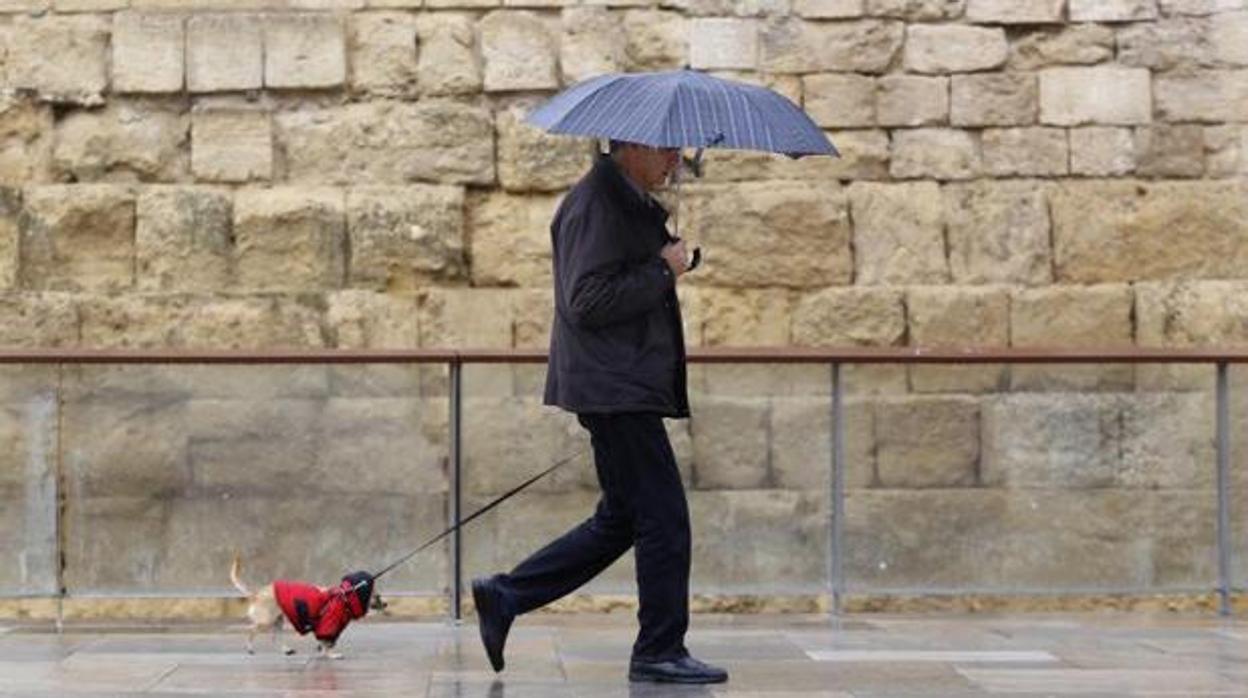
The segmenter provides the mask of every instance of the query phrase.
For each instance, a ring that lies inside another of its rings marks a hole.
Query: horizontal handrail
[[[915,347],[701,347],[688,350],[690,363],[799,364],[966,364],[989,363],[1024,364],[1117,363],[1203,364],[1248,363],[1248,347],[1212,348],[1074,348],[1039,347],[997,348]],[[133,349],[0,349],[0,364],[380,364],[391,363],[418,364],[531,364],[547,362],[547,351],[535,349],[302,349],[231,350]]]

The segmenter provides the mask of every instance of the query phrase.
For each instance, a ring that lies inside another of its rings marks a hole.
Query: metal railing
[[[1043,348],[975,349],[909,347],[897,348],[692,348],[687,359],[693,364],[807,364],[831,367],[831,490],[828,585],[834,612],[840,613],[846,591],[844,568],[845,424],[843,366],[862,364],[1208,364],[1215,368],[1217,513],[1216,530],[1219,612],[1223,617],[1231,614],[1230,466],[1229,365],[1248,364],[1248,349],[1161,349],[1139,348],[1080,349]],[[245,365],[286,364],[440,364],[449,367],[449,394],[450,524],[457,524],[462,517],[462,370],[468,364],[541,364],[547,361],[547,353],[539,350],[269,350],[265,351],[83,350],[0,350],[0,364],[132,364]],[[456,530],[450,541],[449,605],[451,618],[458,620],[462,617],[463,558],[462,535]],[[58,589],[65,590],[58,577]]]

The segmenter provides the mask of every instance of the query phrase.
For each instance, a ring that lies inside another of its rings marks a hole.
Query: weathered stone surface
[[[1160,11],[1165,15],[1208,15],[1246,8],[1244,0],[1159,0]]]
[[[1121,400],[1115,397],[1064,393],[1007,395],[988,400],[983,405],[982,479],[986,485],[1018,488],[1089,488],[1113,486],[1121,472]]]
[[[781,346],[789,343],[789,335],[793,306],[792,292],[785,290],[747,290],[708,286],[699,287],[681,284],[678,289],[681,299],[685,329],[686,343],[696,346]]]
[[[698,489],[756,489],[770,484],[768,455],[768,428],[770,420],[770,405],[765,398],[745,398],[703,397],[691,408],[697,416],[692,425],[693,449],[693,486]]]
[[[1113,58],[1115,50],[1115,35],[1112,28],[1096,24],[1076,24],[1057,28],[1038,28],[1012,38],[1008,68],[1015,70],[1032,70],[1059,65],[1086,65],[1104,62]]]
[[[629,10],[624,13],[624,31],[626,38],[626,51],[629,71],[651,71],[677,69],[688,63],[688,51],[687,20],[679,13],[654,10]]]
[[[1001,288],[954,288],[939,286],[911,287],[906,296],[910,344],[925,347],[1006,347],[1009,343],[1009,295]],[[977,393],[997,391],[1005,385],[1006,371],[1002,364],[968,366],[924,365],[910,365],[910,383],[914,392],[968,392]]]
[[[854,223],[855,281],[860,284],[942,283],[948,280],[949,271],[945,256],[942,230],[944,223],[939,187],[932,182],[908,184],[886,184],[856,183],[849,188],[849,195]]]
[[[1071,22],[1126,22],[1156,19],[1158,17],[1157,0],[1069,0],[1068,10]]]
[[[1123,408],[1123,467],[1118,484],[1123,487],[1190,489],[1213,488],[1216,461],[1214,449],[1214,401],[1200,393],[1142,393],[1127,401]]]
[[[896,289],[851,287],[853,288],[831,288],[802,298],[794,312],[792,334],[794,344],[800,346],[884,346],[897,345],[904,339],[906,327],[902,293]]]
[[[135,233],[136,271],[136,286],[139,291],[211,293],[231,287],[233,254],[232,197],[228,190],[200,187],[158,187],[143,190],[137,198],[136,207],[137,223]]]
[[[1136,173],[1148,177],[1160,177],[1189,178],[1202,176],[1204,172],[1205,148],[1203,128],[1197,125],[1164,125],[1137,128],[1134,135],[1137,164]]]
[[[807,73],[827,71],[882,73],[886,71],[903,44],[904,25],[899,22],[871,20],[830,23],[813,23],[791,18],[774,18],[767,21],[760,30],[759,49],[759,68],[766,72],[789,73]]]
[[[1020,176],[1062,176],[1069,172],[1069,149],[1066,129],[1033,127],[1028,128],[986,129],[982,135],[983,162],[986,173],[999,177]]]
[[[1232,71],[1204,71],[1159,75],[1155,81],[1156,114],[1160,120],[1172,122],[1186,122],[1215,123],[1229,121],[1242,121],[1248,118],[1248,70]]]
[[[800,17],[816,19],[845,19],[863,16],[865,10],[863,0],[795,0],[792,11]]]
[[[211,349],[314,348],[325,345],[320,326],[320,310],[299,301],[274,297],[219,298],[162,294],[156,295],[90,296],[80,304],[82,345],[103,348],[182,348]]]
[[[887,488],[962,487],[976,484],[976,473],[979,454],[979,405],[976,400],[967,398],[909,398],[901,400],[880,402],[875,407],[875,430],[879,484]]]
[[[471,242],[472,278],[474,286],[527,286],[546,287],[551,284],[551,247],[550,226],[561,195],[548,195],[527,197],[498,192],[471,196],[468,200],[467,225]]]
[[[1213,18],[1213,24],[1211,29],[1213,50],[1215,59],[1220,63],[1235,66],[1248,66],[1248,6],[1244,11],[1225,13]]]
[[[448,281],[466,276],[463,209],[464,193],[461,188],[449,186],[414,185],[401,187],[361,187],[349,189],[346,198],[347,233],[349,237],[351,253],[347,276],[349,285],[393,292],[411,292],[433,281]]]
[[[1045,185],[1034,181],[980,182],[963,185],[949,185],[943,190],[952,278],[959,283],[1012,283],[1032,285],[1050,283],[1052,254],[1049,235],[1050,223]]]
[[[15,89],[35,91],[41,100],[86,105],[103,104],[103,93],[108,87],[108,54],[110,22],[102,17],[91,15],[36,17],[19,17],[14,20],[6,37],[7,58],[0,58],[0,67],[6,62],[8,75],[4,82]]]
[[[132,288],[134,280],[134,246],[135,208],[133,195],[125,188],[105,185],[27,187],[24,196],[25,216],[22,221],[20,284],[25,289],[106,292],[115,292]]]
[[[346,48],[345,33],[341,17],[327,13],[282,13],[266,15],[264,23],[264,85],[268,88],[310,89],[341,87],[346,81]]]
[[[965,12],[967,0],[866,0],[866,11],[868,15],[895,18],[910,21],[928,21],[961,18]]]
[[[878,79],[876,94],[876,120],[880,126],[917,126],[948,124],[950,103],[948,78],[901,75],[891,75]]]
[[[1091,348],[1130,347],[1134,342],[1133,331],[1134,295],[1130,286],[1123,284],[1104,284],[1017,289],[1013,292],[1010,307],[1010,343],[1017,347],[1087,347]],[[1132,390],[1135,372],[1130,364],[1106,364],[1098,366],[1072,366],[1016,365],[1011,368],[1011,388],[1015,390]]]
[[[1008,56],[1009,49],[1004,30],[1000,28],[978,27],[951,24],[945,25],[917,25],[909,25],[906,30],[905,65],[911,71],[923,73],[952,73],[994,69],[1004,64]]]
[[[339,288],[343,284],[347,240],[343,193],[335,188],[284,188],[258,190],[241,189],[234,199],[234,232],[237,248],[237,282],[241,288],[256,291],[312,291]]]
[[[996,24],[1059,24],[1063,22],[1063,12],[1066,0],[967,0],[966,19],[973,23]]]
[[[529,11],[492,11],[479,22],[483,63],[483,84],[486,92],[551,89],[559,87],[557,40],[545,23],[536,15]]]
[[[1069,128],[1069,138],[1071,174],[1087,176],[1117,176],[1129,174],[1136,168],[1135,140],[1133,132],[1127,128],[1100,127]]]
[[[690,28],[690,66],[695,69],[754,69],[758,50],[759,25],[756,20],[728,18],[691,19]]]
[[[326,294],[325,322],[332,347],[346,349],[409,349],[419,346],[418,304],[415,295],[402,295],[363,290],[350,289]],[[352,385],[359,385],[358,378],[364,378],[373,373],[387,376],[384,382],[359,391],[371,394],[380,389],[385,395],[388,384],[399,383],[401,391],[410,391],[412,368],[408,366],[349,367],[356,375]]]
[[[245,14],[194,14],[187,20],[186,71],[186,86],[192,92],[206,92],[259,89],[263,83],[263,22],[259,16]]]
[[[699,283],[743,287],[771,286],[818,287],[849,282],[853,273],[847,200],[839,185],[833,182],[772,182],[729,185],[700,185],[687,187],[682,195],[682,235],[706,248],[706,267],[697,274]]]
[[[59,122],[52,164],[54,177],[69,181],[176,181],[183,178],[188,168],[186,148],[190,123],[188,115],[158,107],[149,107],[141,103],[119,102],[102,110],[74,111]]]
[[[19,261],[19,241],[20,237],[19,218],[21,211],[21,190],[14,188],[0,187],[0,292],[8,291],[16,285]]]
[[[165,93],[182,91],[184,83],[186,38],[184,17],[170,14],[131,12],[120,12],[113,15],[112,38],[112,86],[115,91],[141,93]]]
[[[715,77],[765,87],[776,92],[790,101],[796,106],[802,103],[802,81],[801,76],[763,73],[741,70],[717,70],[708,73]]]
[[[371,12],[352,14],[349,18],[348,46],[350,71],[349,84],[354,90],[382,96],[411,97],[418,93],[419,79],[418,54],[427,50],[418,37],[418,20],[416,15],[403,12]]]
[[[79,321],[78,296],[64,293],[22,293],[18,294],[0,294],[0,343],[9,347],[39,349],[43,348],[76,346],[79,342]]]
[[[889,178],[890,145],[887,132],[880,130],[839,130],[833,135],[835,144],[841,152],[841,158],[811,157],[795,161],[785,156],[744,151],[709,151],[704,158],[705,179],[709,182],[778,179],[842,180],[883,180]]]
[[[693,564],[701,578],[721,589],[764,590],[783,585],[818,585],[826,578],[828,541],[827,536],[827,496],[822,492],[800,492],[767,489],[746,491],[691,492],[689,496],[690,518],[698,522],[694,536]],[[740,546],[742,536],[746,536],[756,545]]]
[[[56,594],[55,583],[59,562],[57,554],[57,519],[58,515],[57,476],[59,421],[57,386],[57,367],[11,366],[0,372],[4,387],[0,389],[0,438],[7,446],[4,460],[0,464],[0,521],[5,526],[6,534],[0,542],[0,559],[7,560],[9,569],[0,572],[0,587],[8,591]]]
[[[802,397],[773,398],[771,407],[770,438],[770,460],[777,488],[809,491],[827,491],[831,480],[831,409],[827,396],[818,398]],[[871,404],[857,400],[844,401],[845,486],[849,488],[871,487],[875,481],[876,446],[875,441],[875,410]]]
[[[894,131],[893,136],[890,172],[894,178],[905,179],[919,178],[945,180],[960,180],[974,178],[981,173],[983,166],[980,144],[974,134],[960,130],[927,128]]]
[[[623,29],[623,16],[601,7],[578,7],[565,9],[562,14],[562,38],[560,46],[560,66],[563,82],[571,84],[597,75],[623,71],[627,63],[627,36]]]
[[[1248,297],[1244,293],[1248,286],[1244,281],[1184,281],[1173,283],[1138,283],[1136,307],[1138,345],[1150,347],[1209,347],[1243,345],[1248,339]]]
[[[1206,153],[1205,171],[1207,176],[1216,178],[1221,177],[1233,177],[1248,175],[1248,127],[1237,125],[1207,126],[1204,131],[1204,138]]]
[[[462,411],[470,420],[464,431],[463,473],[465,491],[471,495],[498,495],[516,486],[523,476],[558,460],[575,456],[571,462],[534,485],[531,492],[597,491],[598,487],[592,453],[588,447],[585,430],[578,425],[573,415],[552,411],[543,406],[539,397],[486,396],[466,400]]]
[[[1119,31],[1118,41],[1120,62],[1127,65],[1162,71],[1210,66],[1213,62],[1214,45],[1210,23],[1206,18],[1163,18],[1158,21],[1128,25]]]
[[[1035,122],[1038,110],[1038,83],[1034,75],[1022,73],[998,73],[978,75],[956,75],[952,77],[951,92],[951,123],[956,126],[1010,126],[1031,124]]]
[[[481,61],[477,46],[476,30],[472,17],[462,14],[438,12],[417,14],[416,20],[419,42],[419,52],[417,60],[418,85],[421,93],[427,95],[471,94],[480,91],[483,79]]]
[[[803,76],[802,80],[803,106],[808,115],[821,127],[870,127],[876,124],[876,83],[872,77],[849,73],[829,73]]]
[[[1040,117],[1042,123],[1063,126],[1090,124],[1125,125],[1150,122],[1152,115],[1152,96],[1149,70],[1138,68],[1095,67],[1091,68],[1050,68],[1040,72]]]
[[[1086,283],[1176,278],[1241,277],[1248,262],[1248,214],[1244,209],[1248,205],[1242,185],[1232,182],[1169,182],[1150,184],[1127,181],[1065,183],[1053,191],[1052,204],[1057,278],[1063,281]]]
[[[422,100],[415,103],[377,102],[347,105],[331,109],[278,113],[275,118],[277,143],[284,155],[288,180],[303,183],[359,184],[364,183],[393,184],[416,181],[455,184],[492,184],[494,180],[494,153],[493,120],[485,109],[442,100]]]
[[[273,172],[272,116],[268,111],[260,109],[219,109],[209,108],[196,110],[191,116],[191,167],[197,179],[213,182],[242,182],[271,179]]]
[[[564,191],[580,179],[590,166],[598,144],[591,139],[572,138],[568,136],[547,134],[544,130],[524,123],[525,116],[538,104],[527,100],[496,112],[496,128],[498,139],[498,178],[503,188],[509,191]]]
[[[23,185],[47,180],[53,141],[52,135],[54,131],[52,110],[50,106],[0,91],[0,183],[18,185]]]

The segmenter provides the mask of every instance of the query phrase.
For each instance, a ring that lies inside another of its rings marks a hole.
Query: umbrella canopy
[[[576,84],[534,110],[526,121],[553,133],[611,139],[659,147],[726,148],[782,153],[795,158],[807,155],[840,155],[825,134],[804,112],[787,99],[770,89],[709,76],[691,69],[665,72],[603,75]]]

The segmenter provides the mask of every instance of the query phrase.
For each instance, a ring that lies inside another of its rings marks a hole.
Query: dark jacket
[[[603,155],[562,201],[552,223],[555,310],[544,403],[579,413],[651,412],[670,417],[688,417],[683,330],[673,274],[659,252],[672,239],[666,229],[667,211],[631,185],[611,158]]]

